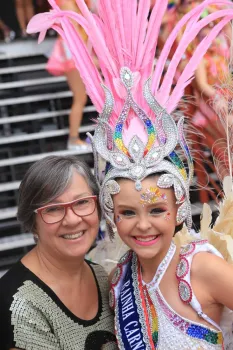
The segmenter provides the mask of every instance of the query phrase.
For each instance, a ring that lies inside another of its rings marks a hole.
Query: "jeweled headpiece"
[[[77,14],[70,11],[61,11],[54,0],[48,0],[53,9],[48,13],[36,15],[29,23],[28,33],[40,32],[39,41],[43,40],[47,30],[51,27],[59,33],[71,50],[74,60],[86,87],[87,91],[99,113],[95,132],[92,141],[95,164],[95,174],[100,187],[100,202],[106,219],[112,234],[115,227],[113,216],[113,206],[112,195],[120,192],[120,186],[114,179],[125,178],[133,180],[137,190],[141,190],[141,181],[149,175],[159,173],[157,187],[166,188],[173,186],[179,207],[177,217],[177,223],[186,222],[187,226],[191,226],[191,208],[189,196],[189,189],[193,174],[193,163],[189,148],[185,139],[183,127],[184,117],[176,124],[171,114],[177,107],[186,87],[190,83],[196,68],[214,39],[222,29],[233,17],[232,2],[225,0],[208,0],[204,1],[183,17],[174,28],[166,42],[156,62],[154,60],[161,23],[168,5],[168,0],[157,0],[151,9],[151,0],[98,0],[98,15],[91,14],[83,0],[75,0],[82,14]],[[176,81],[177,67],[181,61],[185,51],[201,29],[218,19],[218,23],[203,39],[194,52],[192,57]],[[71,21],[76,21],[86,31],[94,53],[98,57],[101,74],[97,69],[90,52]],[[202,18],[201,15],[208,5],[228,6],[228,9],[219,10]],[[179,41],[164,75],[163,72],[171,51],[181,30],[183,34]],[[179,154],[178,148],[182,149],[187,162],[186,167]]]

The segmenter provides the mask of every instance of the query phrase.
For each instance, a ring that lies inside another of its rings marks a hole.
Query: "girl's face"
[[[157,177],[149,177],[142,181],[142,190],[139,192],[135,190],[135,183],[127,179],[122,179],[119,181],[120,187],[120,193],[113,196],[114,206],[114,213],[115,221],[119,235],[126,245],[132,249],[138,255],[139,259],[152,259],[158,256],[166,254],[175,231],[176,223],[177,206],[173,189],[159,189],[157,186]]]

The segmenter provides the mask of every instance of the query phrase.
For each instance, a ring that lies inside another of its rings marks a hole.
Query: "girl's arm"
[[[192,272],[201,284],[202,288],[206,291],[205,295],[209,295],[210,299],[214,303],[222,304],[232,310],[233,310],[233,266],[229,264],[223,259],[212,254],[208,253],[199,253],[194,257],[193,261]]]

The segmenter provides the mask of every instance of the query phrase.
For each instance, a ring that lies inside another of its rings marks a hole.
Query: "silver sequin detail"
[[[188,335],[185,332],[189,324],[193,324],[203,326],[203,324],[197,323],[193,321],[187,319],[177,314],[170,306],[166,301],[163,296],[160,290],[156,292],[150,292],[150,296],[153,303],[155,307],[158,319],[159,329],[158,341],[157,350],[200,350],[198,349],[207,350],[221,350],[223,346],[219,344],[217,345],[211,344],[203,340],[198,339]],[[205,326],[207,329],[211,329]],[[212,329],[213,332],[217,332]]]
[[[132,253],[132,251],[131,250],[127,251],[121,258],[120,257],[119,264],[123,264],[123,265],[129,261],[131,257]]]
[[[113,285],[117,284],[121,276],[122,272],[122,268],[119,266],[117,266],[117,267],[112,278],[111,284],[112,283]]]
[[[185,280],[181,280],[180,279],[178,288],[179,290],[180,298],[181,298],[183,302],[188,303],[191,301],[192,295],[192,291],[190,286]]]
[[[183,257],[182,259],[181,257],[179,264],[178,263],[176,274],[178,278],[182,278],[188,273],[189,269],[189,265],[187,260]]]
[[[177,224],[179,224],[183,223],[187,216],[188,216],[189,212],[189,203],[188,203],[185,201],[178,209],[176,218]]]
[[[99,318],[95,324],[85,327],[71,319],[55,302],[52,298],[43,291],[40,287],[30,280],[24,282],[15,295],[10,309],[12,313],[11,322],[14,329],[14,335],[15,347],[30,350],[39,350],[43,349],[50,350],[67,350],[84,349],[86,339],[89,333],[102,330],[114,333],[113,317],[109,308],[108,299],[108,285],[107,276],[102,267],[97,265],[93,265],[94,270],[99,284],[102,298],[102,311]],[[117,350],[117,345],[113,349],[111,343],[111,349]],[[105,349],[108,349],[107,344]]]

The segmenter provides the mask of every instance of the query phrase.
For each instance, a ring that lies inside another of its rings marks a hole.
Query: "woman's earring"
[[[36,233],[33,234],[33,235],[35,243],[37,244],[39,239],[39,235]]]

